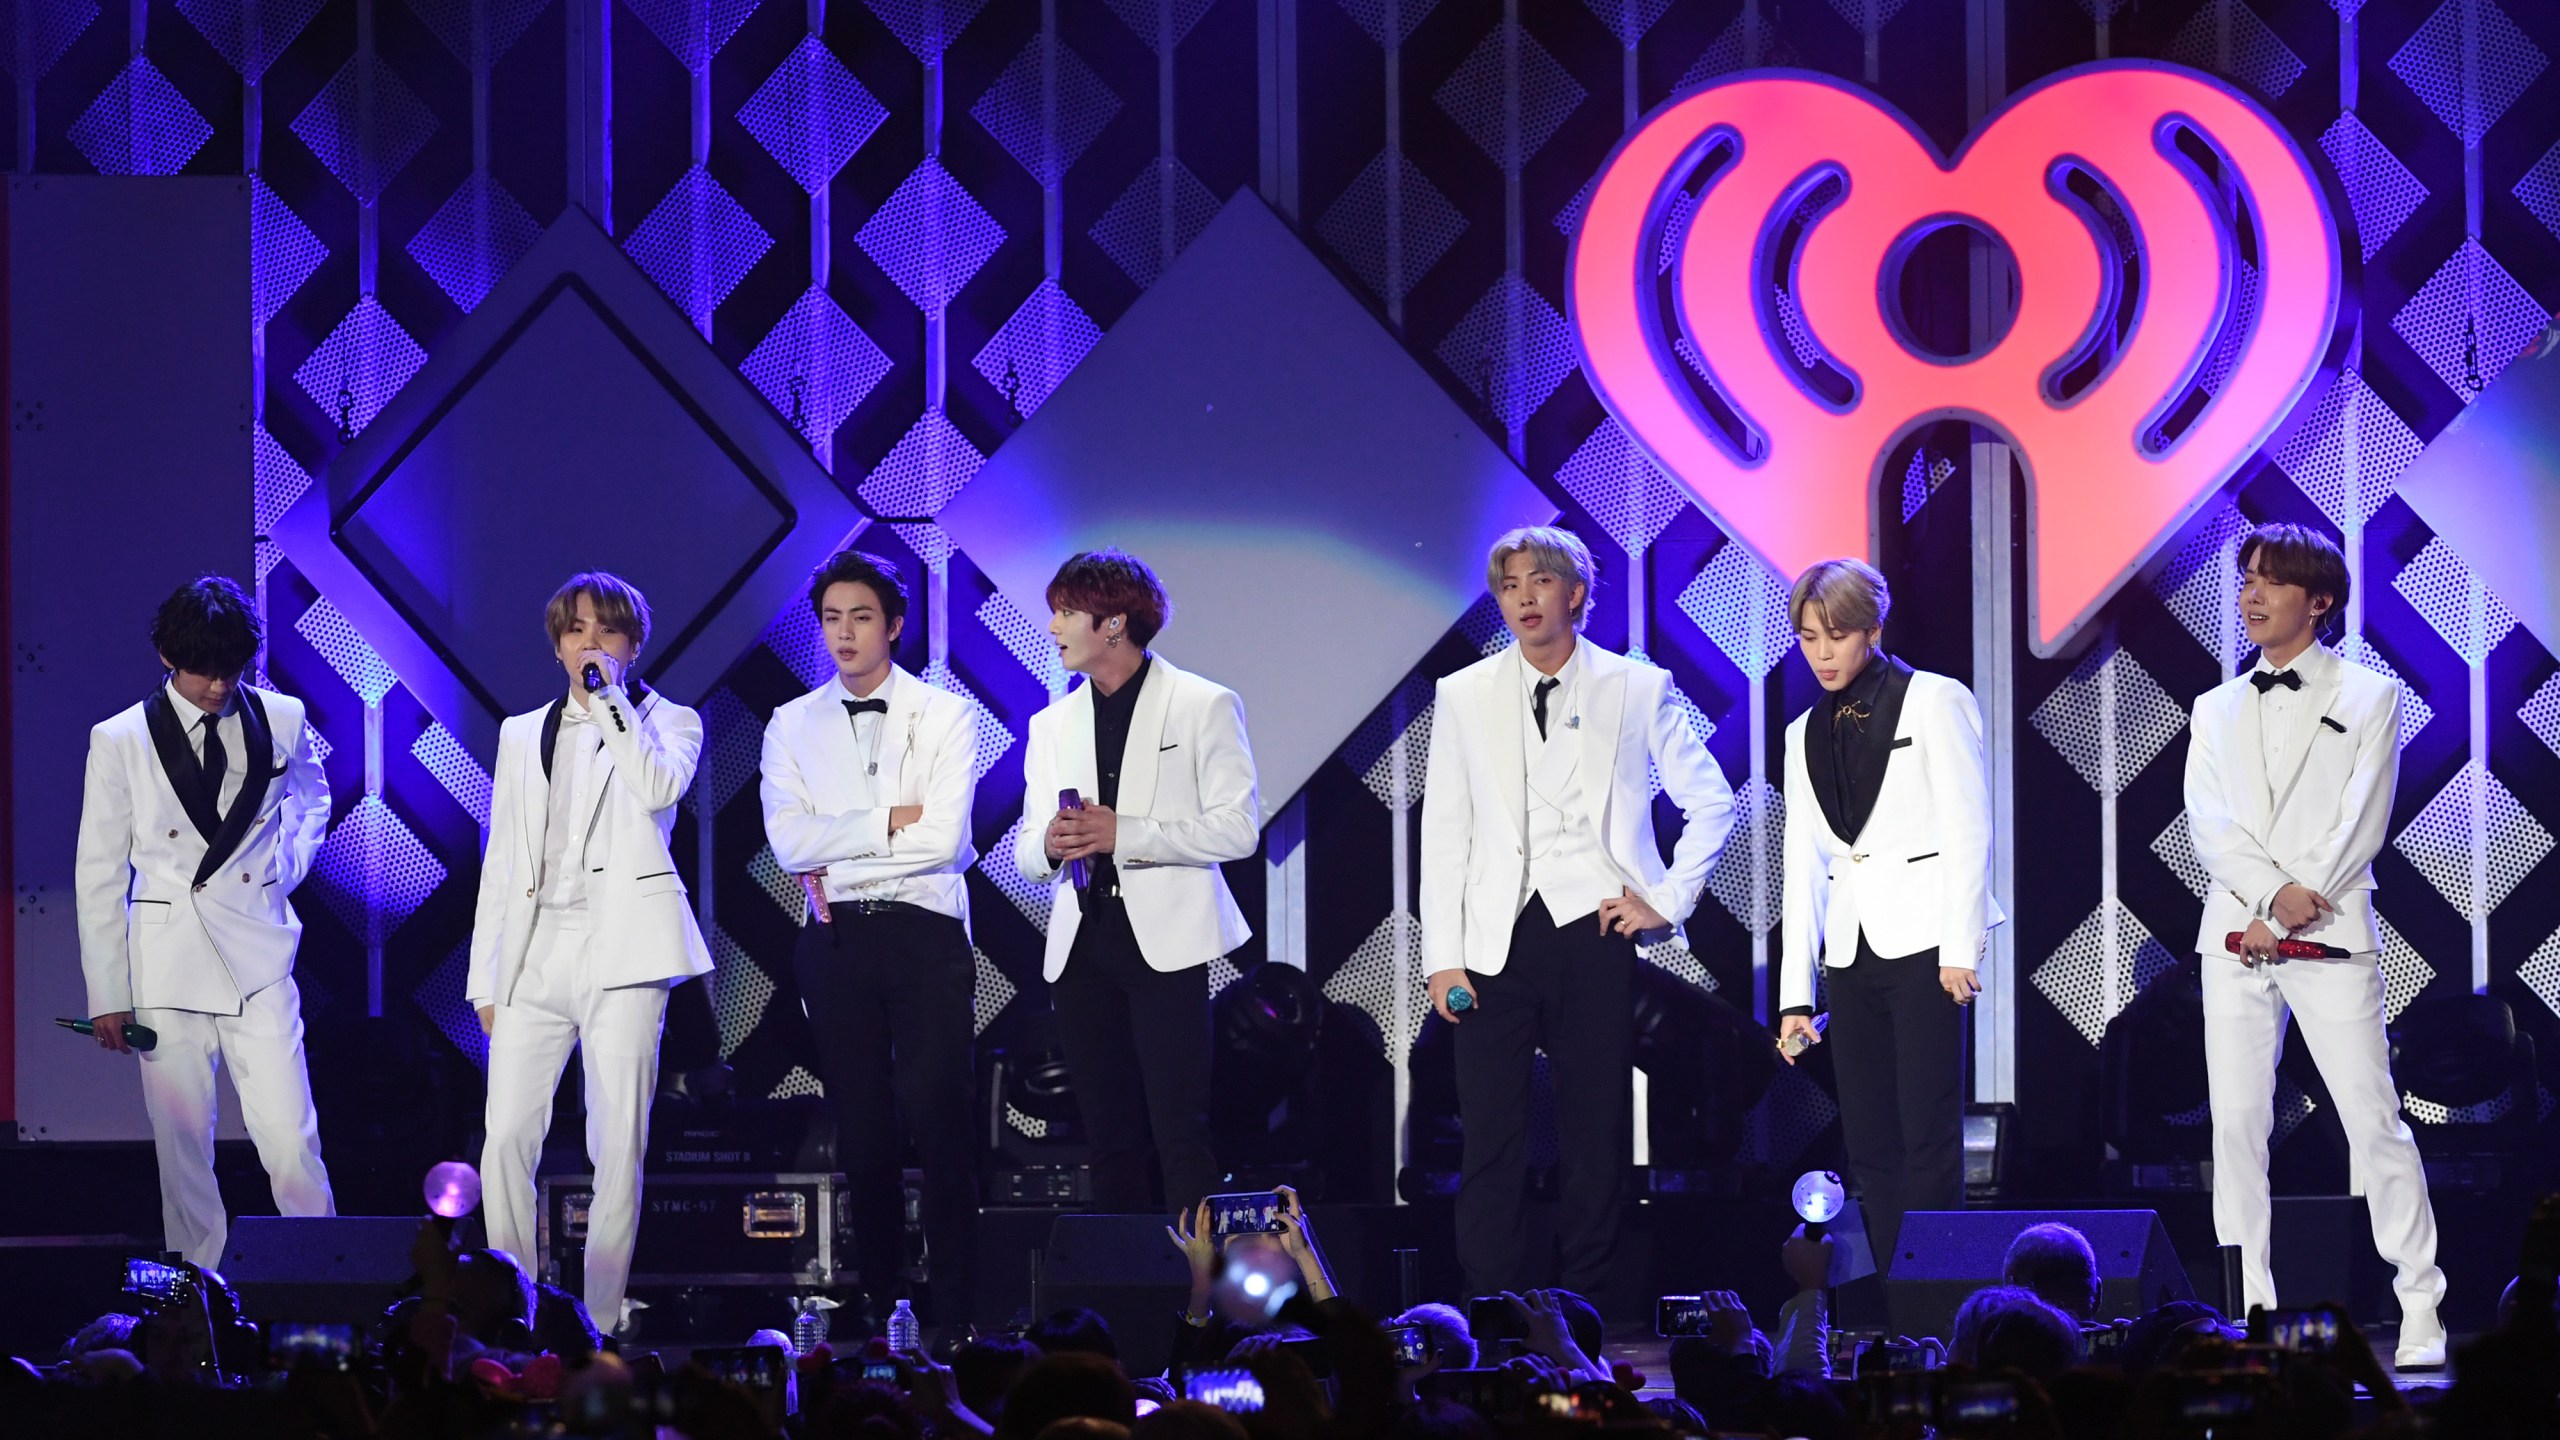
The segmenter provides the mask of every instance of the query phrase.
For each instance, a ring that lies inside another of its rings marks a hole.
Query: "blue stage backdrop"
[[[1588,180],[1637,117],[1684,88],[1753,65],[1801,66],[1869,87],[1951,150],[1979,115],[2042,75],[2102,57],[2157,57],[2218,74],[2249,92],[2333,171],[2353,223],[2352,343],[2306,425],[2256,459],[2062,660],[1974,628],[1976,517],[2005,486],[1958,426],[1925,431],[1893,458],[1883,511],[1897,650],[1977,685],[2017,797],[2001,984],[1981,1022],[1977,1093],[2021,1102],[2021,1139],[2057,1188],[2095,1179],[2097,1042],[2107,1020],[2184,948],[2201,888],[2179,798],[2187,700],[2240,662],[2227,555],[2245,523],[2291,518],[2342,534],[2357,577],[2347,649],[2410,686],[2394,840],[2378,862],[2393,1009],[2429,992],[2487,989],[2560,1054],[2560,891],[2546,862],[2560,818],[2560,666],[2394,482],[2546,325],[2560,289],[2560,10],[2526,0],[821,0],[817,0],[16,0],[9,129],[21,171],[254,175],[257,517],[261,534],[365,428],[566,208],[583,206],[875,519],[864,541],[932,572],[901,658],[985,705],[977,841],[993,853],[1018,815],[1021,728],[1058,680],[1038,630],[934,520],[1237,190],[1253,189],[1327,261],[1604,558],[1593,638],[1669,667],[1748,817],[1688,935],[1653,962],[1748,1009],[1768,1004],[1781,727],[1813,697],[1769,576],[1643,461],[1579,374],[1562,307],[1568,239]],[[426,1158],[464,1145],[476,1120],[478,1034],[459,998],[489,776],[307,576],[260,544],[273,680],[311,701],[340,818],[301,908],[311,926],[300,971],[328,1143]],[[1260,935],[1235,963],[1302,962],[1336,1001],[1322,1152],[1335,1196],[1384,1198],[1393,1179],[1388,1100],[1415,1036],[1397,1020],[1428,684],[1502,638],[1479,605],[1272,820],[1265,855],[1232,870]],[[791,608],[694,703],[710,725],[703,783],[678,837],[712,906],[720,973],[673,1022],[671,1066],[727,1056],[754,1094],[813,1092],[786,959],[801,900],[764,848],[752,774],[764,715],[827,672],[805,610]],[[1042,1020],[1035,896],[990,874],[974,886],[982,1038],[1025,1045]],[[1819,1083],[1791,1072],[1756,1112],[1744,1156],[1783,1167],[1836,1143]],[[2279,1162],[2334,1190],[2343,1160],[2314,1144],[2321,1100],[2311,1080],[2288,1091]],[[1410,1074],[1418,1115],[1446,1088],[1426,1030]],[[2429,1127],[2494,1119],[2413,1096],[2412,1118]],[[559,493],[539,502],[564,518],[614,496]]]

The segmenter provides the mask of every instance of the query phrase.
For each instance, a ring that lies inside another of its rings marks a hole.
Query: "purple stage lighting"
[[[470,1164],[459,1161],[446,1161],[433,1166],[426,1174],[423,1188],[426,1204],[432,1213],[448,1219],[457,1219],[472,1212],[480,1203],[482,1188],[480,1177]]]

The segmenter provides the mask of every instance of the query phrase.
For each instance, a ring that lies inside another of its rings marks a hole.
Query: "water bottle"
[[[791,1325],[790,1336],[795,1355],[806,1356],[828,1340],[832,1322],[826,1311],[836,1308],[838,1303],[824,1297],[807,1297],[794,1301],[795,1314]]]
[[[921,1345],[920,1323],[908,1298],[899,1298],[887,1322],[887,1341],[892,1353],[902,1354],[919,1349]]]

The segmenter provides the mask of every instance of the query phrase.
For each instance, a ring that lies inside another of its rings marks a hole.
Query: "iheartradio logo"
[[[1671,476],[1783,577],[1823,557],[1875,553],[1877,484],[1889,450],[1919,425],[1959,418],[1993,428],[2017,450],[2027,479],[2028,609],[2032,649],[2054,656],[2129,576],[2271,436],[2329,359],[2340,320],[2341,244],[2320,180],[2295,142],[2254,102],[2207,76],[2137,61],[2079,67],[2018,95],[1948,160],[1900,115],[1829,77],[1763,70],[1715,84],[1664,107],[1623,140],[1595,183],[1574,242],[1567,296],[1585,367],[1606,406]],[[1988,345],[1964,356],[1931,353],[1904,328],[1895,283],[1912,248],[1948,224],[1972,225],[2005,245],[2017,276],[2013,319]]]

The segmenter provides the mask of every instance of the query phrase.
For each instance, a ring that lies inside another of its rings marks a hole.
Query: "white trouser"
[[[334,1216],[334,1201],[321,1153],[303,1046],[304,1031],[295,981],[289,976],[247,998],[239,1017],[163,1008],[138,1009],[134,1020],[158,1033],[156,1049],[139,1055],[146,1109],[152,1125],[161,1182],[166,1246],[200,1267],[217,1267],[227,1242],[227,1217],[214,1172],[217,1070],[228,1065],[244,1123],[268,1175],[277,1211],[286,1216]]]
[[[2268,1166],[2276,1075],[2288,1013],[2296,1020],[2336,1106],[2349,1148],[2350,1168],[2367,1201],[2378,1253],[2396,1268],[2395,1290],[2405,1311],[2434,1309],[2446,1287],[2436,1262],[2437,1235],[2420,1154],[2404,1121],[2389,1067],[2383,1010],[2384,983],[2375,954],[2361,953],[2345,960],[2295,959],[2244,966],[2234,955],[2203,955],[2202,987],[2214,1159],[2213,1208],[2219,1242],[2240,1247],[2246,1303],[2273,1308],[2278,1302],[2270,1261],[2271,1208]]]
[[[595,1180],[585,1250],[583,1297],[595,1325],[609,1333],[619,1327],[638,1221],[642,1160],[656,1080],[660,1034],[668,995],[664,983],[606,989],[594,985],[585,917],[579,913],[540,910],[521,975],[510,999],[497,1007],[490,1039],[482,1178],[489,1244],[516,1257],[530,1275],[540,1271],[535,1173],[551,1116],[555,1091],[573,1045],[580,1053],[586,1118],[586,1149]]]

